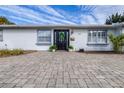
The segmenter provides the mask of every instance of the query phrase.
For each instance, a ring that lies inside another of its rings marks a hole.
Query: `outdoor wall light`
[[[5,44],[5,48],[7,49],[7,44]]]
[[[75,32],[71,31],[71,35]]]
[[[75,41],[75,38],[74,37],[70,37],[70,41]]]

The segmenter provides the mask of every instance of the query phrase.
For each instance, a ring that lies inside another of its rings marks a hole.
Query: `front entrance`
[[[58,50],[67,50],[69,45],[69,30],[68,29],[64,30],[66,29],[55,29],[54,32],[54,43],[57,47]]]

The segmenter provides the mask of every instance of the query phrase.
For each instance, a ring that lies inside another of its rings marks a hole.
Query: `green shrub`
[[[55,45],[53,45],[49,47],[49,51],[52,51],[53,49],[57,50],[57,46]]]
[[[68,48],[69,49],[74,49],[74,47],[70,45]]]

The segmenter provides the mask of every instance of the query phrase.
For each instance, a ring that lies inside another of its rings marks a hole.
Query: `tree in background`
[[[115,13],[117,14],[113,14],[107,18],[105,24],[108,24],[109,25],[113,23],[119,23],[124,22],[124,13],[122,14],[121,14]]]
[[[7,25],[16,24],[14,23],[9,21],[6,17],[0,16],[0,25],[9,24]]]

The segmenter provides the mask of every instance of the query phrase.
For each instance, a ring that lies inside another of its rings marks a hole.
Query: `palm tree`
[[[122,48],[124,45],[124,34],[118,35],[120,36],[114,36],[112,33],[111,35],[110,33],[109,38],[113,45],[113,49],[115,53],[121,53],[122,52]]]

